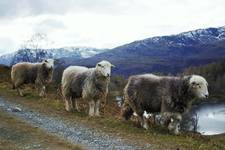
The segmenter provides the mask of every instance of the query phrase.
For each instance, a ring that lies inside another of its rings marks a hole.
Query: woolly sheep
[[[61,85],[62,85],[62,93],[65,104],[65,108],[67,111],[71,111],[71,110],[76,108],[77,112],[79,109],[77,105],[77,98],[81,98],[88,101],[89,103],[89,116],[99,116],[99,108],[101,100],[102,100],[106,101],[106,97],[108,93],[108,86],[110,81],[111,71],[111,67],[113,67],[113,65],[109,62],[104,60],[98,63],[97,64],[95,68],[90,68],[79,66],[71,66],[65,69],[63,73]]]
[[[138,75],[130,77],[126,86],[124,90],[124,102],[122,108],[122,116],[125,120],[129,119],[134,112],[136,113],[141,124],[143,128],[148,129],[148,125],[143,118],[143,114],[145,110],[150,113],[161,112],[175,112],[182,113],[186,111],[191,101],[195,98],[207,98],[209,94],[207,89],[208,84],[206,80],[201,76],[197,75],[193,75],[181,77],[167,76],[158,76],[151,74],[145,74],[143,75]]]
[[[32,63],[26,62],[18,63],[12,66],[11,75],[12,82],[13,86],[13,89],[17,89],[18,92],[20,96],[24,96],[20,88],[23,84],[34,83],[36,86],[39,92],[40,97],[41,96],[45,96],[46,84],[52,81],[53,71],[54,64],[54,60],[52,59],[47,59],[45,60],[44,60],[40,63]]]

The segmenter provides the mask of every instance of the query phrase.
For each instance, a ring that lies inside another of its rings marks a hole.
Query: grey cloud
[[[34,25],[33,29],[35,33],[44,33],[48,32],[48,33],[57,29],[62,29],[66,28],[63,22],[59,20],[55,19],[49,19],[51,18],[43,20],[42,21]]]
[[[0,17],[3,18],[10,18],[20,16],[33,16],[41,14],[63,14],[69,12],[82,12],[89,11],[99,13],[99,12],[108,13],[114,13],[118,12],[115,10],[120,10],[121,8],[112,0],[1,0],[0,3]]]

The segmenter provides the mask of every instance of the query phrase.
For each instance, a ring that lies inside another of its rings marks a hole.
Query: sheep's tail
[[[130,119],[133,114],[133,110],[132,109],[129,105],[130,104],[124,103],[121,110],[121,114],[123,119],[126,120]]]

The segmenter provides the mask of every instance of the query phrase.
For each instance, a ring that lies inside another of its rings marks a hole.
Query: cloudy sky
[[[34,34],[38,33],[42,33],[46,35],[51,44],[48,44],[49,47],[79,46],[87,46],[101,48],[111,48],[130,42],[154,36],[173,34],[185,31],[201,28],[225,26],[225,0],[142,0],[0,0],[0,54],[17,50],[27,40]]]

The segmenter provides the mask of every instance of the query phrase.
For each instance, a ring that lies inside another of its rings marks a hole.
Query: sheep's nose
[[[209,96],[209,94],[205,94],[205,97],[208,98]]]
[[[111,74],[107,73],[107,77],[110,77],[110,75]]]

